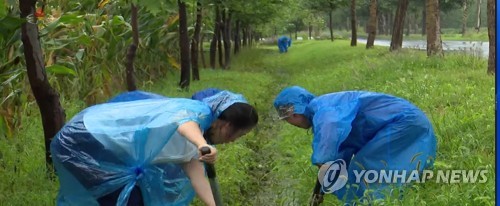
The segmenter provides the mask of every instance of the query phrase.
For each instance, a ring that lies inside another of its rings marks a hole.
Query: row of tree
[[[199,71],[200,59],[202,67],[206,68],[204,53],[204,39],[210,39],[209,54],[209,64],[212,69],[218,68],[229,69],[231,65],[231,56],[236,54],[240,51],[242,46],[251,46],[254,41],[266,36],[276,36],[280,33],[287,32],[294,33],[297,37],[297,32],[307,30],[311,38],[313,28],[327,24],[330,32],[330,40],[334,41],[333,25],[335,12],[343,9],[349,12],[348,18],[350,23],[352,36],[351,45],[356,46],[358,22],[359,17],[363,17],[367,14],[365,26],[368,37],[367,48],[372,48],[374,40],[382,25],[384,31],[392,31],[391,51],[398,51],[402,45],[404,26],[407,18],[408,8],[412,9],[417,8],[409,5],[415,4],[421,7],[425,17],[425,21],[422,25],[427,36],[427,52],[429,56],[443,56],[442,45],[440,34],[440,11],[453,1],[425,0],[416,1],[402,0],[389,0],[385,1],[369,0],[321,0],[311,1],[289,0],[263,0],[247,1],[225,0],[201,0],[191,1],[173,0],[158,2],[150,0],[128,2],[130,12],[131,42],[128,48],[125,61],[127,90],[137,90],[134,67],[134,60],[140,53],[145,40],[151,41],[152,37],[143,34],[145,30],[152,30],[156,28],[149,28],[147,23],[140,23],[141,16],[160,18],[163,13],[172,13],[173,7],[178,15],[178,25],[177,34],[181,74],[179,86],[185,88],[189,87],[190,81],[200,79]],[[31,87],[37,103],[40,108],[47,152],[46,160],[50,164],[50,158],[48,150],[51,139],[63,125],[65,121],[65,115],[60,103],[58,92],[49,84],[45,69],[43,51],[39,39],[40,33],[34,15],[37,11],[37,0],[19,0],[20,18],[26,21],[21,25],[23,50],[26,61],[27,73]],[[495,5],[493,0],[488,0],[488,23],[490,43],[489,73],[494,73],[495,49]],[[391,30],[387,25],[388,17],[393,17]],[[99,5],[113,4],[105,0]],[[80,6],[85,7],[88,2],[84,1]],[[394,3],[398,7],[389,7],[390,3]],[[96,9],[91,1],[89,8]],[[462,8],[465,8],[463,3],[472,1],[461,1]]]
[[[199,81],[198,54],[203,54],[203,36],[212,36],[210,44],[210,64],[212,68],[216,68],[215,56],[219,56],[219,68],[230,69],[231,55],[239,52],[242,46],[251,46],[259,33],[253,29],[277,16],[279,8],[284,7],[286,2],[271,0],[249,1],[242,2],[233,0],[195,1],[195,3],[181,0],[160,2],[146,0],[129,2],[131,36],[131,42],[128,48],[124,64],[126,69],[126,84],[129,91],[137,89],[134,65],[135,57],[148,48],[141,49],[141,31],[149,29],[147,24],[139,22],[140,16],[152,15],[159,19],[162,13],[172,13],[171,8],[176,8],[178,15],[178,40],[181,75],[180,88],[188,88],[191,78]],[[36,17],[44,12],[45,2],[37,2],[37,0],[19,0],[20,17],[25,22],[21,24],[22,41],[26,63],[27,73],[31,88],[41,112],[46,150],[46,161],[50,166],[51,162],[49,147],[51,139],[65,123],[65,114],[60,102],[59,94],[50,84],[46,71],[44,53],[40,39],[40,32]],[[83,2],[79,5],[82,11],[95,10],[96,6],[90,6]],[[103,0],[98,4],[101,9],[114,2]],[[64,20],[76,21],[80,17],[71,15]],[[111,17],[108,23],[121,22],[120,18]],[[191,19],[188,11],[196,10],[195,18]],[[99,32],[100,26],[92,26],[92,30]],[[203,18],[209,18],[213,16],[212,21],[203,21]],[[76,58],[82,58],[81,54],[76,53]],[[151,41],[151,36],[143,37]],[[174,25],[175,19],[168,23]],[[123,9],[122,5],[116,9]],[[112,36],[113,40],[119,37]],[[189,25],[194,25],[191,30]]]
[[[313,27],[323,28],[325,26],[331,31],[335,28],[338,30],[343,29],[350,30],[353,18],[357,18],[357,26],[366,26],[370,18],[370,5],[372,4],[370,0],[320,0],[318,1],[309,1],[299,2],[300,11],[295,9],[292,13],[294,14],[287,22],[277,24],[279,29],[276,33],[294,33],[298,31],[305,30],[311,31]],[[484,11],[486,8],[486,1],[482,0],[459,0],[457,1],[443,1],[439,4],[441,20],[441,25],[445,28],[457,28],[463,35],[467,34],[468,26],[473,24],[473,28],[478,32],[480,30],[487,15]],[[425,0],[408,1],[407,17],[404,23],[407,29],[407,34],[411,33],[419,33],[425,36],[426,13]],[[377,1],[377,24],[378,34],[390,35],[392,32],[392,27],[394,23],[397,8],[399,4],[398,0]],[[471,8],[474,8],[475,15],[471,19]],[[308,37],[313,37],[310,32]],[[461,22],[456,20],[461,18]],[[280,27],[279,24],[286,25]],[[271,28],[271,30],[276,30],[276,28]]]

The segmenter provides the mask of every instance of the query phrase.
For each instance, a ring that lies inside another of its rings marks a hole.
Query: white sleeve
[[[198,151],[197,147],[184,137],[177,132],[176,132],[169,141],[163,148],[158,155],[154,158],[153,163],[183,163],[188,162],[192,159],[198,157]]]

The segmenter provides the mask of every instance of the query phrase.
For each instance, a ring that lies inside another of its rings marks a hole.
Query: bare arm
[[[189,162],[184,164],[183,168],[189,178],[194,189],[196,193],[202,202],[203,202],[208,206],[215,206],[215,203],[211,188],[209,183],[207,179],[205,178],[204,171],[203,163],[195,159],[193,159]]]
[[[204,139],[203,135],[199,126],[200,125],[193,121],[189,121],[179,126],[177,130],[179,134],[183,136],[189,140],[191,142],[196,145],[199,151],[200,160],[210,163],[214,163],[216,159],[217,151],[215,148],[207,144],[206,140]],[[205,155],[201,155],[201,153],[200,149],[206,146],[210,147],[210,149],[211,153]]]
[[[203,145],[207,145],[207,143],[202,134],[199,124],[193,121],[189,121],[179,126],[177,130],[179,134],[183,136],[198,147],[202,146]]]

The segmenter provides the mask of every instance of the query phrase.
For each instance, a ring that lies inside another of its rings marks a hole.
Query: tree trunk
[[[249,47],[252,47],[253,43],[253,39],[254,35],[251,27],[249,25],[248,32],[248,36],[249,40],[248,41]]]
[[[240,49],[241,40],[240,39],[240,20],[237,20],[235,24],[237,25],[235,25],[234,38],[234,54],[235,54],[239,53]]]
[[[332,10],[328,12],[329,14],[329,24],[330,38],[333,43],[334,38],[333,35],[333,10]]]
[[[379,35],[380,34],[384,34],[383,27],[383,18],[384,14],[382,12],[378,17],[378,27],[377,27]]]
[[[495,70],[496,50],[496,7],[495,0],[488,0],[487,3],[487,19],[488,25],[489,47],[489,51],[488,66],[487,73],[492,75],[495,74]]]
[[[392,33],[392,28],[394,24],[394,16],[392,12],[389,12],[387,15],[387,25],[386,30],[385,28],[386,34],[384,35],[388,35]]]
[[[346,32],[352,31],[352,29],[350,25],[351,23],[351,21],[349,17],[346,17],[346,21],[345,24],[346,22],[345,27],[346,25],[345,29],[346,27]]]
[[[20,0],[19,3],[20,13],[21,11],[20,18],[28,20],[21,27],[21,36],[26,64],[28,79],[35,99],[40,110],[44,135],[45,151],[45,160],[48,171],[52,171],[52,161],[50,151],[50,144],[52,139],[63,126],[65,122],[65,114],[60,102],[59,95],[51,86],[46,75],[42,48],[39,41],[39,33],[36,18],[25,18],[29,16],[34,16],[35,10],[36,0]]]
[[[219,23],[220,15],[217,4],[215,7],[215,14],[214,29],[211,43],[210,48],[210,65],[212,69],[215,69],[216,56],[220,33],[219,35]]]
[[[427,25],[426,27],[426,19],[427,17],[426,12],[427,14],[425,6],[422,11],[422,36],[425,36],[427,32],[426,29]]]
[[[477,21],[476,26],[475,28],[476,32],[480,32],[481,22],[481,8],[482,0],[477,0],[477,15],[476,17]]]
[[[462,36],[464,36],[466,35],[467,27],[468,11],[468,1],[466,0],[462,0],[463,2],[463,6],[462,10],[463,8],[462,25],[462,32],[461,30]]]
[[[299,29],[297,24],[295,24],[295,40],[297,40],[298,36],[298,31]]]
[[[205,60],[204,45],[203,47],[204,37],[205,36],[202,32],[202,34],[200,34],[200,38],[199,47],[201,59],[203,68],[207,68],[206,62]]]
[[[198,47],[200,39],[201,26],[202,22],[202,6],[200,0],[197,1],[196,10],[196,19],[193,37],[191,43],[191,62],[193,75],[192,77],[193,81],[200,80],[199,73],[198,58],[199,50],[198,52]]]
[[[408,6],[409,0],[399,0],[398,7],[396,11],[396,14],[394,18],[394,23],[392,31],[392,36],[390,48],[390,51],[396,51],[401,49],[402,47],[403,35],[404,27],[404,23]]]
[[[310,22],[308,28],[309,40],[313,39],[312,38],[312,31],[313,29],[311,24]]]
[[[218,10],[216,10],[218,13],[222,13],[222,15],[219,14],[220,19],[219,17],[218,21],[216,18],[216,20],[218,23],[218,34],[219,34],[217,38],[218,38],[218,54],[219,66],[220,68],[224,68],[224,54],[222,41],[225,35],[224,29],[225,13],[225,12],[222,8],[222,11]]]
[[[190,59],[189,38],[187,30],[187,21],[186,4],[182,0],[178,0],[179,14],[179,36],[181,67],[181,77],[179,85],[182,89],[189,87],[190,81]]]
[[[377,0],[370,0],[370,5],[369,12],[370,10],[370,15],[368,23],[367,28],[368,37],[366,47],[367,49],[372,48],[373,48],[374,44],[374,42],[377,30]]]
[[[407,28],[406,26],[406,31],[405,35],[408,36],[410,35],[411,31],[412,28],[410,27],[412,26],[411,21],[411,14],[409,14],[408,16],[407,14],[406,20],[406,24]]]
[[[413,33],[416,34],[417,34],[419,30],[419,25],[417,20],[419,19],[418,12],[416,13],[414,13],[412,18],[413,30],[414,28]]]
[[[230,62],[231,50],[231,20],[232,14],[230,10],[229,11],[228,9],[226,18],[223,19],[225,19],[224,34],[224,42],[225,60],[224,69],[229,69],[231,61]]]
[[[427,17],[426,15],[427,47],[427,56],[444,56],[441,37],[440,32],[439,4],[439,0],[426,0],[426,9]]]
[[[210,60],[210,67],[213,69],[215,69],[216,50],[217,46],[217,36],[218,36],[215,31],[218,30],[217,27],[214,27],[214,34],[212,36],[212,40],[211,40],[209,52],[210,52],[209,56]],[[217,24],[216,22],[215,24]]]
[[[351,0],[351,46],[356,46],[357,44],[357,25],[356,8],[356,0]]]
[[[126,78],[127,90],[129,91],[133,91],[137,90],[135,79],[134,65],[133,65],[136,54],[136,51],[139,43],[138,22],[138,10],[137,6],[132,3],[131,4],[131,23],[133,38],[133,43],[129,46],[128,51],[126,57]]]
[[[246,25],[244,28],[243,26],[242,33],[243,36],[242,37],[243,43],[242,41],[242,46],[245,47],[248,45],[248,35],[247,31],[248,29]]]

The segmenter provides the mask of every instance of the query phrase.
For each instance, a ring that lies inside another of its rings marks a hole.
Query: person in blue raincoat
[[[312,128],[314,136],[312,143],[313,152],[311,157],[312,163],[319,166],[331,161],[342,160],[346,163],[348,176],[346,185],[333,193],[341,200],[344,200],[346,204],[350,204],[363,198],[367,189],[371,190],[371,198],[377,199],[385,197],[390,189],[399,188],[403,182],[390,183],[378,182],[370,184],[363,182],[357,182],[353,171],[384,170],[406,170],[408,175],[415,170],[422,172],[424,168],[431,168],[436,155],[436,140],[431,123],[421,110],[406,100],[386,94],[363,91],[347,91],[325,94],[317,97],[302,87],[292,86],[284,89],[275,97],[274,106],[282,119],[295,126],[306,129]]]
[[[286,36],[283,36],[279,37],[277,41],[278,45],[278,46],[280,53],[285,53],[287,52],[289,47],[291,47],[291,42],[292,42],[290,38]]]
[[[90,107],[77,114],[61,129],[51,142],[51,154],[60,184],[60,188],[57,199],[57,205],[189,205],[195,194],[207,205],[215,205],[210,186],[205,176],[203,162],[214,163],[218,151],[210,144],[221,144],[234,141],[250,131],[258,122],[257,112],[245,99],[242,95],[223,90],[209,93],[202,91],[197,100],[178,98],[169,98],[156,94],[139,91],[130,92],[119,95],[108,102]],[[199,150],[203,147],[211,147],[211,153],[202,156]]]

